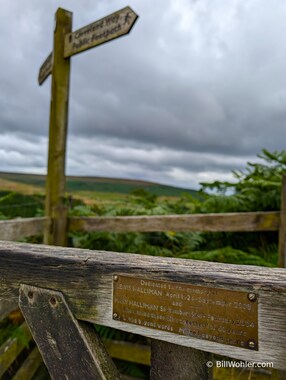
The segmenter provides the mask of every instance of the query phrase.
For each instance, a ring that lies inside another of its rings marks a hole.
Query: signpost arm
[[[49,218],[44,233],[44,244],[65,246],[67,242],[67,208],[65,204],[65,168],[66,146],[68,118],[69,85],[70,71],[70,58],[64,58],[64,45],[65,35],[71,32],[72,28],[72,13],[60,8],[59,8],[55,15],[54,45],[53,56],[54,61],[52,71],[52,89],[49,134],[48,165],[48,169],[46,185],[46,196],[45,215]]]

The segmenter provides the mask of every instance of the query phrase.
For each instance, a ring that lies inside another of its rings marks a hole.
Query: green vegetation
[[[261,159],[261,163],[247,163],[245,171],[232,171],[235,181],[231,183],[227,182],[216,181],[212,183],[202,183],[202,191],[214,190],[220,194],[220,196],[210,197],[200,212],[227,212],[250,211],[272,211],[280,209],[282,176],[286,173],[286,151],[276,152],[271,153],[265,149],[257,156]],[[228,190],[235,192],[232,196],[225,195]]]
[[[99,202],[88,206],[77,206],[71,211],[71,215],[79,215],[84,212],[85,216],[161,215],[174,214],[208,213],[248,211],[272,211],[280,209],[282,175],[286,172],[286,151],[270,153],[264,149],[259,156],[261,163],[248,163],[245,170],[233,172],[234,183],[217,181],[209,184],[203,183],[200,194],[200,198],[185,194],[179,198],[173,199],[160,198],[144,189],[136,190],[114,207],[114,204],[103,204]],[[240,264],[271,266],[277,266],[278,232],[241,232],[231,233],[227,232],[215,233],[194,232],[190,233],[176,233],[172,231],[153,233],[101,233],[97,232],[89,233],[73,234],[72,238],[76,246],[86,248],[139,253],[153,255],[168,256]],[[216,195],[206,195],[207,190],[216,190]],[[226,194],[231,191],[231,195]]]
[[[103,179],[92,180],[85,178],[82,183],[79,179],[70,179],[69,185],[73,195],[70,211],[70,216],[113,216],[136,215],[158,215],[204,213],[238,212],[259,211],[274,211],[280,209],[282,176],[286,173],[286,151],[272,153],[265,150],[259,155],[260,163],[248,163],[245,170],[233,172],[234,182],[216,181],[212,183],[203,183],[200,192],[187,191],[182,194],[180,190],[180,196],[166,196],[161,185],[142,183],[131,183],[120,179],[116,185],[111,180]],[[75,247],[92,249],[116,251],[220,262],[227,263],[269,266],[277,266],[278,232],[237,232],[207,233],[201,232],[181,233],[170,231],[153,233],[102,233],[98,232],[88,233],[76,233],[70,234],[70,239]],[[0,193],[0,217],[4,218],[37,216],[43,213],[43,195],[30,195],[4,191]],[[122,339],[149,344],[147,339],[101,326],[96,326],[97,331],[106,339]],[[118,361],[117,365],[125,373],[131,376],[146,377],[146,368],[132,364]],[[6,180],[24,182],[29,178],[25,175],[20,176],[6,178]],[[43,186],[42,179],[37,176],[31,176],[34,182],[25,182],[34,185]],[[7,335],[14,333],[7,328]],[[212,194],[207,193],[211,190]]]
[[[37,216],[37,214],[43,212],[44,204],[44,195],[29,195],[18,193],[12,192],[8,193],[3,191],[3,195],[0,194],[0,218],[5,219],[19,217],[32,217]]]
[[[156,215],[253,211],[259,211],[280,210],[280,196],[282,177],[286,170],[286,151],[271,153],[264,149],[259,156],[260,163],[248,163],[244,171],[237,171],[233,172],[234,179],[233,183],[216,181],[212,183],[203,183],[200,192],[196,192],[194,197],[191,193],[185,193],[178,197],[162,197],[150,192],[144,186],[138,189],[137,185],[149,183],[137,181],[117,180],[118,184],[124,186],[131,181],[135,187],[128,195],[121,192],[93,192],[89,190],[74,193],[70,216],[113,216],[136,215]],[[181,233],[168,231],[155,233],[81,233],[71,234],[70,239],[76,247],[116,251],[121,251],[163,256],[187,258],[223,262],[273,266],[277,265],[277,246],[278,236],[277,232],[205,233],[201,232]],[[0,217],[4,219],[18,216],[27,217],[43,215],[44,195],[30,195],[4,191],[0,195]],[[112,184],[112,180],[83,178],[83,184],[101,184],[105,186],[108,181]],[[10,180],[18,178],[23,180],[32,179],[34,184],[39,176],[19,175],[6,174]],[[208,190],[216,191],[216,195],[207,194]],[[75,185],[79,179],[74,179]]]
[[[67,176],[67,192],[75,193],[86,191],[92,192],[111,193],[129,194],[135,190],[141,188],[153,194],[160,196],[177,197],[182,195],[183,193],[187,193],[196,196],[197,192],[194,190],[186,189],[144,181],[123,179],[116,179],[96,177],[81,177]],[[37,186],[38,187],[44,189],[45,185],[45,176],[41,175],[6,173],[2,172],[0,175],[0,179],[8,180],[14,182]]]

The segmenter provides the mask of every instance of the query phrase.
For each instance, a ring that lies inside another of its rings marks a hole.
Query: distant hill
[[[198,192],[194,190],[166,185],[140,180],[122,179],[98,177],[76,176],[67,176],[67,192],[90,191],[112,193],[130,194],[133,190],[141,188],[146,190],[153,194],[160,196],[180,196],[185,192],[198,198]],[[44,175],[16,173],[10,173],[0,172],[0,178],[3,181],[9,181],[11,185],[13,183],[18,183],[23,185],[29,185],[30,189],[39,189],[39,191],[44,191],[46,178]],[[14,191],[16,191],[17,186],[15,186]],[[1,186],[1,180],[0,182],[0,188]]]

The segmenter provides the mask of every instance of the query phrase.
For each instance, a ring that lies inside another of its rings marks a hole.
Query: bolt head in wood
[[[50,303],[52,306],[56,306],[57,302],[57,300],[54,296],[50,298]]]
[[[117,275],[114,275],[113,279],[114,281],[118,281],[118,279],[119,279]]]
[[[113,313],[113,319],[119,319],[119,317],[117,313]]]
[[[28,294],[28,298],[31,299],[32,299],[34,295],[32,291],[29,291]]]

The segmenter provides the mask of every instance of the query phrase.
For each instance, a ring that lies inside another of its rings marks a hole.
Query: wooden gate
[[[94,323],[149,337],[151,341],[151,379],[208,379],[211,375],[212,352],[249,362],[272,363],[276,369],[286,370],[285,358],[286,346],[286,274],[284,269],[224,264],[189,260],[154,257],[141,255],[1,242],[0,247],[1,266],[0,271],[0,295],[2,304],[18,303],[51,375],[55,379],[118,379],[119,375],[93,327]]]

